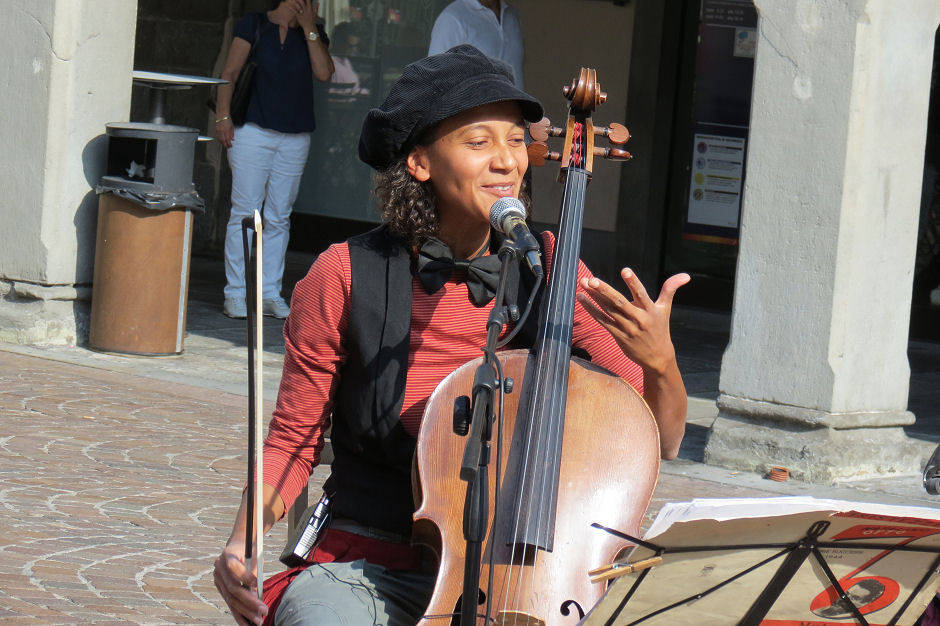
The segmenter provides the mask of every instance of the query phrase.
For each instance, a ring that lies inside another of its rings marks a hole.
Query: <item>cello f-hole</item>
[[[460,624],[462,609],[463,595],[461,594],[454,607],[451,622],[451,626],[460,626]],[[478,589],[478,598],[477,605],[480,606],[485,604],[487,595],[482,589]],[[484,614],[477,613],[477,619],[485,618]]]
[[[585,613],[583,609],[580,605],[576,600],[569,599],[562,604],[560,608],[560,611],[563,616],[567,616],[570,615],[572,606],[577,609],[578,615],[579,620],[585,618]]]

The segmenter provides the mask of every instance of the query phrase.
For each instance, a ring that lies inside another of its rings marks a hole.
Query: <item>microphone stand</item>
[[[498,252],[501,265],[494,305],[487,322],[487,336],[483,362],[478,367],[475,373],[472,395],[470,430],[460,471],[460,478],[468,483],[464,508],[463,531],[466,545],[463,592],[461,604],[461,626],[476,626],[482,552],[482,545],[487,532],[488,508],[488,469],[495,402],[495,393],[502,383],[494,366],[496,345],[500,332],[508,321],[508,309],[504,303],[507,273],[511,262],[518,259],[519,251],[505,240]]]

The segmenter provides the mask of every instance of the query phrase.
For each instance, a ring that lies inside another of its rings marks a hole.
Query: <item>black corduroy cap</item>
[[[359,156],[363,162],[377,169],[385,168],[414,147],[425,131],[441,121],[478,106],[505,101],[519,102],[524,119],[530,122],[537,122],[543,117],[543,108],[538,100],[515,86],[509,66],[498,60],[488,58],[472,45],[462,44],[442,53],[424,58],[407,65],[380,107],[370,110],[363,123],[359,146]]]

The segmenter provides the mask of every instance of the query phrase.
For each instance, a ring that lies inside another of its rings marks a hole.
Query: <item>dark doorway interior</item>
[[[940,341],[940,30],[935,40],[933,70],[929,108],[923,184],[920,211],[920,221],[913,284],[911,322],[911,337]]]
[[[681,67],[676,92],[676,112],[666,200],[667,221],[664,234],[662,264],[664,277],[680,271],[690,272],[694,278],[683,295],[684,303],[730,311],[738,247],[740,206],[743,188],[757,32],[757,12],[750,0],[699,0],[686,4],[682,17]]]

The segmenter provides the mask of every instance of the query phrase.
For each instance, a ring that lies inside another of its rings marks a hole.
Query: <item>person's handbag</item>
[[[241,126],[245,123],[247,115],[251,97],[257,65],[250,55],[242,67],[234,85],[232,97],[230,105],[230,114],[232,121],[235,126]]]
[[[263,16],[259,13],[257,17],[254,40],[250,52],[237,77],[233,87],[233,92],[230,104],[230,116],[234,126],[242,126],[246,120],[254,84],[257,65],[254,59],[260,32]],[[216,99],[211,97],[207,104],[212,110],[216,110]]]

